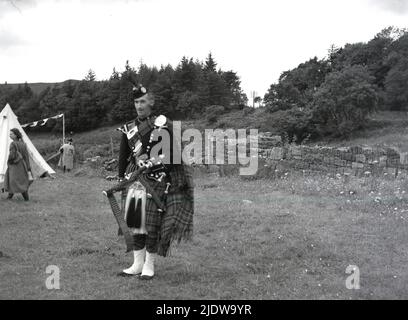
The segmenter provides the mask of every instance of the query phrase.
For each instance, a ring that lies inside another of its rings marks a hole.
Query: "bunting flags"
[[[59,114],[59,115],[52,117],[47,118],[37,121],[35,121],[31,123],[25,124],[21,126],[22,128],[29,127],[44,126],[50,118],[51,119],[58,119],[63,117],[63,114]]]
[[[127,133],[124,126],[117,128],[116,129],[116,130],[121,131],[121,132],[126,134]]]

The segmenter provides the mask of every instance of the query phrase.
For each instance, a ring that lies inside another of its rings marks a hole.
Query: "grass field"
[[[406,299],[408,295],[407,249],[408,186],[403,178],[396,180],[356,179],[346,183],[339,177],[323,176],[301,176],[290,173],[277,180],[244,180],[238,177],[218,177],[210,173],[197,172],[196,183],[195,232],[194,241],[173,246],[172,257],[158,259],[155,278],[151,282],[141,281],[136,278],[118,278],[115,274],[132,263],[131,254],[125,254],[124,239],[116,236],[117,226],[108,204],[101,191],[113,183],[86,175],[84,169],[64,175],[58,172],[56,179],[36,180],[31,190],[31,202],[25,203],[21,196],[9,202],[4,194],[0,197],[0,299]],[[48,290],[45,285],[47,265],[57,265],[60,269],[60,290]],[[346,289],[346,267],[354,264],[360,269],[360,290]]]

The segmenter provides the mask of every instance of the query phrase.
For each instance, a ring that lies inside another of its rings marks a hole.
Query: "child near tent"
[[[22,139],[22,136],[20,132],[17,128],[10,129],[10,137],[13,141],[10,145],[10,149],[8,161],[7,163],[8,165],[5,175],[4,186],[5,191],[9,193],[7,199],[11,199],[15,193],[22,193],[25,201],[29,200],[28,190],[33,180],[32,177],[31,168],[30,164],[29,157],[26,145]]]

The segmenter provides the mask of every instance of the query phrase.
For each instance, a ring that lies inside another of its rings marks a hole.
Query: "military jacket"
[[[172,123],[167,117],[160,115],[162,116],[150,116],[142,120],[137,118],[127,123],[118,129],[122,132],[119,155],[119,159],[118,174],[120,178],[123,178],[126,172],[129,171],[129,166],[135,166],[137,160],[144,155],[149,159],[151,158],[151,152],[153,147],[161,141],[160,136],[157,141],[157,129],[165,130],[169,133],[170,139],[170,146],[158,153],[165,155],[165,166],[167,170],[171,170],[172,166],[173,146],[173,136]]]

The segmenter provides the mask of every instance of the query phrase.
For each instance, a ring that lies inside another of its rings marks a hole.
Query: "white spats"
[[[156,257],[156,254],[154,253],[149,253],[147,250],[146,252],[146,258],[145,262],[143,266],[142,274],[141,275],[141,279],[146,280],[150,280],[154,275],[154,265]]]
[[[134,255],[134,261],[132,265],[132,266],[127,269],[123,270],[123,273],[131,275],[136,275],[142,273],[143,267],[144,267],[145,257],[146,252],[145,247],[144,249],[133,251]]]

